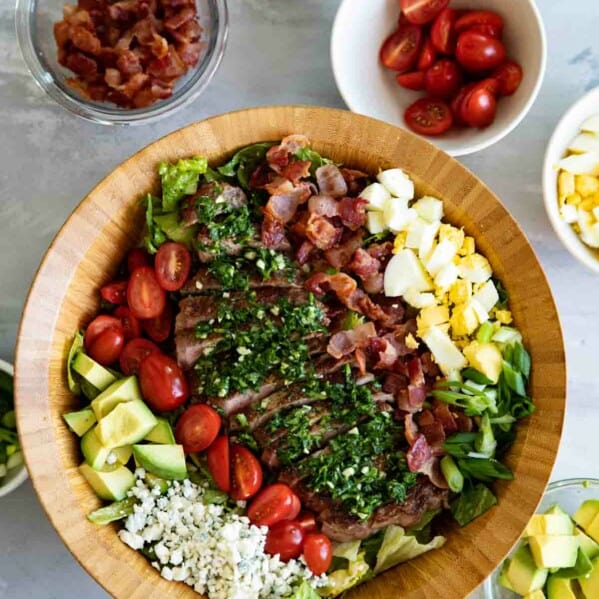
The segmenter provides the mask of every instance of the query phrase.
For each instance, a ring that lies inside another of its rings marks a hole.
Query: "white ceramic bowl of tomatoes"
[[[340,93],[351,110],[408,128],[426,137],[450,155],[457,156],[479,151],[497,142],[517,126],[531,107],[541,86],[546,64],[546,39],[540,14],[533,0],[343,0],[336,17],[331,42],[331,55],[334,74]]]

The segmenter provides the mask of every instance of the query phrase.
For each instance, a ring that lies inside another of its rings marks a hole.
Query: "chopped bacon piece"
[[[303,135],[293,134],[284,138],[279,145],[274,146],[267,151],[266,158],[267,162],[272,170],[281,175],[284,169],[290,164],[290,156],[295,154],[299,150],[309,145],[309,139]]]
[[[122,76],[119,70],[111,68],[105,70],[104,79],[107,85],[112,88],[117,88],[121,85],[122,81]]]
[[[366,212],[365,208],[368,202],[368,201],[362,198],[355,198],[345,197],[340,201],[339,208],[339,214],[344,225],[352,230],[357,230],[365,224],[366,220]]]
[[[289,180],[281,176],[276,176],[275,178],[268,182],[262,187],[271,195],[281,195],[293,192],[295,188],[294,184]]]
[[[422,434],[418,434],[415,440],[406,454],[408,467],[411,472],[419,472],[433,456],[432,451],[424,435]]]
[[[405,436],[408,443],[411,447],[415,443],[418,433],[418,428],[417,424],[413,421],[413,414],[407,413],[404,417],[404,422]]]
[[[98,74],[97,64],[95,60],[86,56],[85,54],[79,52],[75,52],[68,55],[66,59],[65,66],[86,81],[94,80]]]
[[[355,351],[355,358],[358,369],[361,375],[364,375],[366,372],[366,354],[363,348],[357,348]]]
[[[138,56],[130,50],[124,50],[119,52],[116,64],[119,71],[126,76],[130,76],[142,72],[142,67]]]
[[[116,21],[127,21],[135,16],[137,11],[137,0],[122,0],[112,4],[108,4],[106,9],[109,17]]]
[[[440,422],[445,432],[449,434],[457,432],[458,428],[455,417],[451,412],[447,404],[439,401],[435,400],[433,407],[433,413],[437,421]]]
[[[379,272],[381,265],[380,261],[377,259],[372,257],[368,252],[361,248],[360,248],[355,251],[352,260],[348,265],[348,268],[356,274],[363,280],[364,280]]]
[[[195,43],[178,43],[176,46],[177,51],[183,62],[189,67],[194,67],[198,62],[205,45],[204,43],[197,42]]]
[[[384,369],[388,370],[392,368],[399,356],[399,354],[395,345],[392,341],[392,335],[385,335],[385,337],[377,339],[378,343],[378,346],[376,350],[378,354],[378,362],[374,365],[374,369]]]
[[[427,440],[427,442],[431,448],[433,455],[444,455],[443,444],[446,437],[442,424],[438,421],[434,421],[430,424],[423,425],[420,421],[419,426],[420,430]]]
[[[149,45],[151,52],[156,58],[160,59],[164,59],[169,53],[169,47],[167,39],[158,34],[154,32],[152,41]]]
[[[289,163],[282,171],[281,175],[296,184],[302,179],[309,177],[310,171],[311,161],[306,161],[296,160]]]
[[[320,250],[327,250],[337,245],[341,238],[342,233],[342,229],[336,227],[325,217],[314,214],[310,214],[306,228],[306,238]]]
[[[340,331],[334,334],[330,339],[327,348],[327,352],[336,359],[340,358],[351,353],[357,349],[365,347],[369,340],[376,335],[376,329],[373,322],[367,322],[356,326],[353,329]]]
[[[180,43],[185,44],[198,41],[201,36],[203,29],[196,20],[192,20],[183,24],[182,26],[175,30],[170,32],[173,38]],[[205,47],[203,43],[201,47]]]
[[[300,265],[306,264],[311,254],[315,247],[311,242],[307,241],[303,241],[296,253],[296,258]]]
[[[369,294],[374,295],[378,294],[382,292],[384,287],[384,276],[382,272],[377,272],[363,280],[363,286],[365,291]]]
[[[140,72],[130,77],[128,81],[121,86],[121,91],[127,98],[132,99],[146,83],[150,77],[146,74]]]
[[[65,21],[61,21],[54,24],[53,29],[55,40],[59,49],[64,48],[69,40],[69,33],[70,25]]]
[[[261,229],[261,235],[262,243],[268,248],[275,248],[286,242],[285,229],[284,224],[279,220],[272,217],[269,213],[265,213]]]
[[[369,246],[366,251],[373,257],[377,259],[382,261],[391,257],[392,256],[393,244],[392,242],[384,242],[379,244],[373,244]]]
[[[329,264],[335,268],[338,269],[345,267],[350,260],[356,250],[362,246],[363,233],[359,230],[340,245],[325,252],[325,257]],[[310,202],[312,199],[311,197],[308,205],[310,208]]]
[[[368,174],[358,170],[344,168],[340,168],[341,173],[345,180],[347,185],[349,194],[355,196],[364,189],[369,179],[369,175]]]
[[[316,170],[316,174],[317,184],[321,194],[330,195],[334,197],[342,197],[346,195],[348,190],[347,185],[338,167],[333,164],[328,164],[320,167]]]
[[[331,196],[319,194],[320,195],[313,195],[308,202],[308,209],[309,213],[332,218],[339,215],[339,202]]]
[[[99,54],[101,49],[101,42],[95,35],[83,26],[75,26],[70,28],[69,37],[74,46],[82,51],[95,56]]]
[[[473,428],[473,422],[472,418],[460,412],[456,413],[457,427],[459,432],[471,432]]]
[[[151,62],[148,67],[148,73],[155,78],[162,80],[168,80],[180,77],[182,75],[186,72],[187,68],[173,46],[169,45],[168,48],[167,55],[162,58],[158,58]]]
[[[295,186],[289,182],[291,189],[286,185],[282,184],[275,187],[282,192],[270,196],[265,208],[265,214],[268,213],[271,217],[280,221],[285,224],[292,220],[299,206],[307,201],[311,192],[309,184],[305,183],[300,183]]]
[[[177,29],[189,21],[194,19],[196,14],[196,10],[190,7],[186,7],[175,13],[164,21],[164,25],[167,29],[171,30],[175,30]]]
[[[271,172],[267,166],[261,163],[252,174],[249,181],[249,185],[250,189],[262,189],[268,184],[270,180],[270,176]]]

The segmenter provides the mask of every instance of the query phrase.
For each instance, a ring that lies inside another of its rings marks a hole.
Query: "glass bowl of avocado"
[[[0,497],[7,495],[21,485],[27,477],[27,471],[24,464],[16,429],[16,422],[13,399],[13,368],[11,364],[0,360]]]
[[[569,479],[552,483],[548,488],[536,513],[529,523],[521,539],[510,555],[486,582],[484,587],[486,599],[513,599],[519,597],[530,599],[599,599],[599,480],[583,479]]]

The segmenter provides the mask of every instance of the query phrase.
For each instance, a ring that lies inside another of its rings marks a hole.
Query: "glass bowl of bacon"
[[[131,125],[156,120],[189,103],[204,90],[219,66],[225,49],[228,27],[226,0],[76,0],[77,4],[66,4],[64,0],[42,1],[34,0],[16,0],[16,22],[19,45],[30,72],[44,91],[64,108],[80,117],[97,123]]]

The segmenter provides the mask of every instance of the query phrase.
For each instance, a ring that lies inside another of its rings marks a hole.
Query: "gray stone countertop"
[[[90,188],[124,159],[153,140],[191,122],[234,109],[259,105],[296,103],[344,107],[333,80],[329,58],[329,35],[338,0],[234,0],[230,2],[231,23],[229,43],[224,61],[209,88],[200,99],[182,111],[153,125],[116,129],[96,125],[71,117],[38,90],[25,68],[15,41],[12,2],[0,0],[0,220],[3,229],[0,238],[0,357],[12,361],[18,323],[26,294],[40,259],[62,223]],[[534,246],[547,273],[559,307],[567,347],[569,403],[565,433],[553,479],[598,475],[599,435],[599,278],[579,265],[562,246],[554,234],[542,206],[541,171],[544,148],[561,113],[584,92],[599,83],[599,11],[596,0],[538,0],[548,36],[548,71],[539,97],[526,119],[516,130],[493,147],[461,160],[496,192],[522,226]],[[107,597],[72,557],[48,522],[28,482],[0,503],[0,599],[66,599]]]

